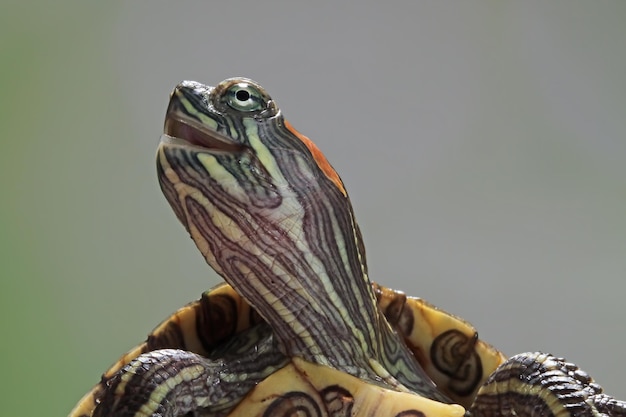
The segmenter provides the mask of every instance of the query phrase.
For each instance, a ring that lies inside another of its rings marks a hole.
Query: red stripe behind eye
[[[285,127],[300,140],[310,151],[315,161],[326,177],[334,183],[337,188],[341,191],[343,195],[347,197],[347,193],[339,176],[329,163],[324,155],[314,143],[307,137],[299,132],[285,119]]]

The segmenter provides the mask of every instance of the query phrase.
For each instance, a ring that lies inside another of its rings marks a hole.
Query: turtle
[[[589,375],[564,359],[538,352],[509,357],[479,338],[473,325],[421,299],[385,287],[369,280],[363,240],[343,181],[316,145],[287,122],[276,103],[261,85],[247,78],[229,78],[212,87],[193,81],[183,81],[172,91],[157,155],[157,175],[163,195],[205,259],[225,282],[203,293],[200,299],[177,310],[150,333],[147,340],[122,356],[72,410],[69,417],[145,416],[374,416],[395,417],[534,415],[574,416],[593,415],[626,416],[626,403],[607,396]]]

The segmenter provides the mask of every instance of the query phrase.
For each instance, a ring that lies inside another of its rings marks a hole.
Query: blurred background
[[[624,380],[626,235],[626,1],[433,2],[313,2],[305,6],[290,2],[100,2],[48,3],[4,2],[1,14],[0,175],[0,290],[3,415],[64,416],[110,364],[169,314],[220,280],[207,266],[162,196],[156,180],[154,158],[170,90],[184,78],[214,84],[229,76],[248,76],[266,87],[294,126],[317,143],[346,182],[366,242],[371,279],[427,300],[474,323],[482,337],[508,354],[531,350],[551,351],[579,364],[615,396],[626,399]]]

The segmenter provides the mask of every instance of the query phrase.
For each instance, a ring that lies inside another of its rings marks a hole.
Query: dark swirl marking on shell
[[[352,416],[352,410],[354,403],[354,399],[350,391],[338,385],[332,385],[322,390],[320,394],[325,405],[328,415],[332,417],[348,417]]]
[[[473,392],[476,388],[482,377],[482,362],[475,350],[475,346],[479,336],[475,333],[473,338],[469,338],[464,334],[457,330],[453,329],[443,333],[434,340],[431,346],[430,356],[435,367],[441,372],[453,379],[447,388],[451,391],[460,396],[466,396]]]
[[[200,307],[196,313],[196,330],[199,340],[206,351],[209,351],[218,344],[234,335],[237,329],[238,313],[238,309],[236,301],[229,296],[220,294],[211,296],[210,293],[203,293],[200,302]]]
[[[271,403],[264,413],[262,417],[321,417],[322,415],[320,407],[312,396],[304,392],[296,391],[291,391],[281,396]]]
[[[395,415],[397,416],[394,417],[425,417],[424,413],[418,410],[406,410],[401,412]]]
[[[141,352],[144,353],[159,349],[169,348],[176,349],[186,349],[183,332],[178,322],[171,321],[166,324],[165,328],[157,333],[153,333],[148,336],[146,343],[146,348]]]

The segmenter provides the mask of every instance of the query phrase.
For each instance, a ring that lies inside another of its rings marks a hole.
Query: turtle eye
[[[254,86],[245,82],[239,82],[229,87],[224,94],[223,101],[230,107],[235,110],[242,112],[255,112],[263,110],[267,107],[263,94]]]

